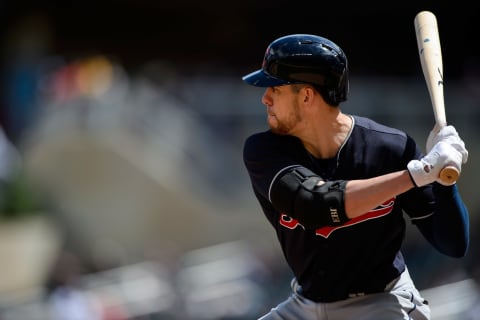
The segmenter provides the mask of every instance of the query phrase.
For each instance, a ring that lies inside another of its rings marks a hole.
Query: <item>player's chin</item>
[[[279,135],[287,135],[288,133],[289,132],[282,127],[277,125],[275,126],[273,126],[269,124],[269,126],[272,132]]]
[[[278,122],[274,116],[270,116],[270,114],[267,118],[267,123],[271,130],[275,132],[276,129],[277,131],[278,126]]]
[[[267,121],[268,125],[272,128],[273,127],[277,127],[278,125],[278,121],[276,117],[276,116],[268,114],[267,117]]]

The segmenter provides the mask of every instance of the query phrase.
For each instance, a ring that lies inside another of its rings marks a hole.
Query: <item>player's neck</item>
[[[319,159],[326,159],[335,157],[346,139],[347,139],[352,126],[353,122],[351,117],[340,112],[336,112],[311,120],[316,122],[314,123],[310,123],[309,130],[305,130],[303,134],[299,136],[306,149],[310,154]]]

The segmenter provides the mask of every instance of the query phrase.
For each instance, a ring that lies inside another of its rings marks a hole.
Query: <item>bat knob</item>
[[[439,175],[441,180],[447,184],[453,184],[458,179],[459,175],[460,174],[458,169],[456,167],[452,166],[447,166],[441,170]]]

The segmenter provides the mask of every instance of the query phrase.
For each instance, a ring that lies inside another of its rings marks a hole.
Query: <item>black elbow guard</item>
[[[314,229],[325,226],[335,226],[340,225],[349,220],[345,213],[344,204],[344,196],[346,181],[342,180],[324,182],[318,175],[303,167],[296,167],[273,181],[270,192],[270,201],[275,208],[280,211],[299,221],[305,228]]]

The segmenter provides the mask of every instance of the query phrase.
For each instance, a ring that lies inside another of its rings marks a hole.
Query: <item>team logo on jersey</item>
[[[394,205],[395,201],[395,197],[388,200],[379,206],[360,216],[352,219],[340,226],[328,226],[316,229],[316,235],[321,236],[327,238],[336,230],[343,228],[349,227],[365,221],[382,217],[392,212]],[[289,229],[294,229],[298,227],[305,229],[297,220],[292,218],[284,214],[280,214],[280,224],[285,227]]]

